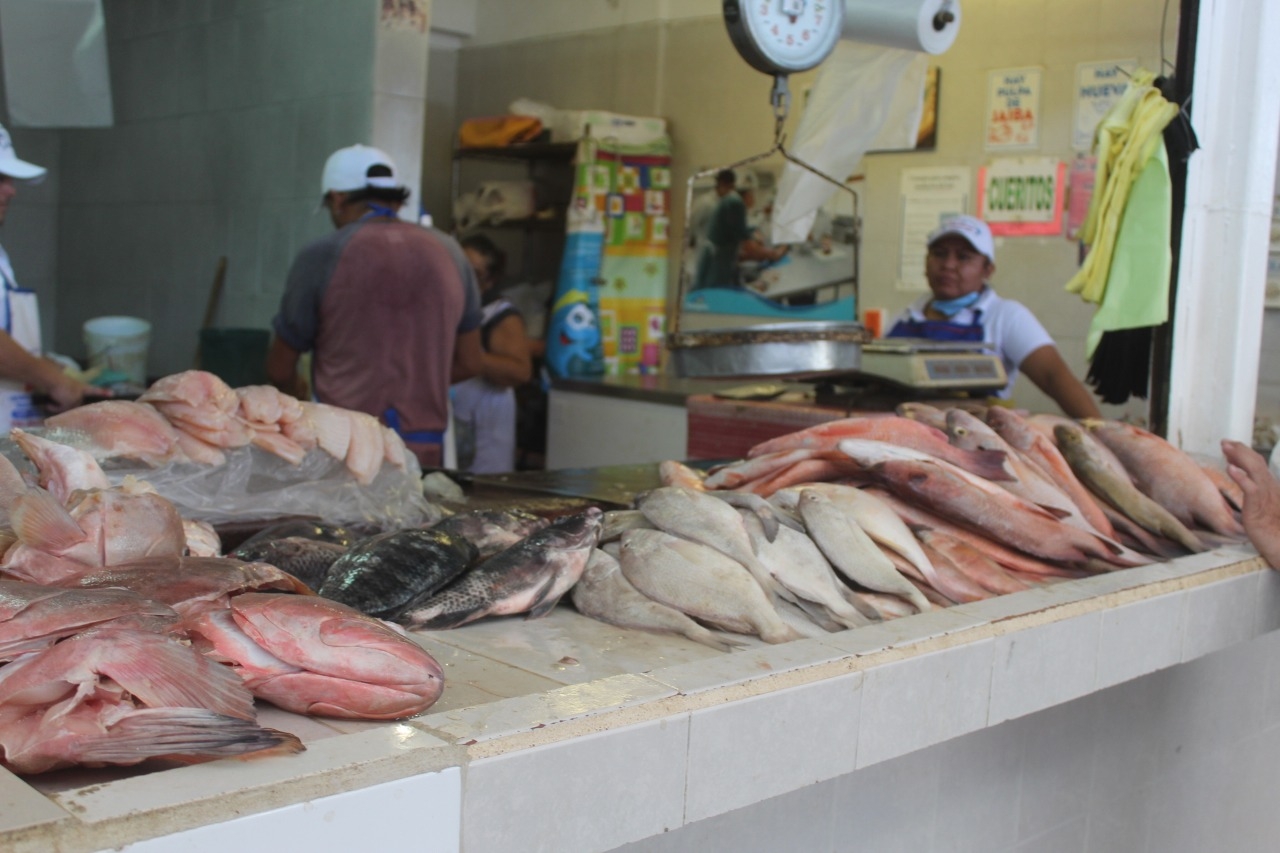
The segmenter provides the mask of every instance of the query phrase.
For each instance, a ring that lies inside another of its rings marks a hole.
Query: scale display
[[[885,379],[914,389],[927,390],[982,391],[999,390],[1007,384],[1008,376],[998,355],[982,343],[960,342],[940,342],[917,339],[900,338],[879,340],[864,345],[860,374]]]

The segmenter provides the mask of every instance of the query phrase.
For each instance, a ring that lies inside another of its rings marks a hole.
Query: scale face
[[[723,7],[724,19],[731,39],[740,54],[753,68],[770,75],[782,75],[809,70],[817,66],[830,54],[839,38],[843,24],[844,0],[725,0]]]
[[[999,390],[1007,384],[1008,378],[1000,357],[982,342],[943,342],[905,338],[889,338],[868,343],[863,346],[860,373],[890,380],[898,384],[921,390],[962,390],[966,391]]]

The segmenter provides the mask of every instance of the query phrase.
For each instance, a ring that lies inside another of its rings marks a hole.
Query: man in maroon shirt
[[[449,384],[477,375],[482,362],[480,299],[472,268],[458,244],[445,233],[399,219],[397,214],[410,192],[397,181],[394,163],[382,150],[357,144],[334,152],[326,163],[322,179],[323,202],[337,230],[305,247],[292,262],[279,312],[273,320],[274,337],[267,358],[267,375],[279,389],[303,397],[296,366],[301,353],[312,351],[312,388],[317,401],[372,414],[397,431],[425,467],[441,465],[443,434],[448,422]]]

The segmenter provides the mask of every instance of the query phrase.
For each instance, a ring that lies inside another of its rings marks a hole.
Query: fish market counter
[[[218,851],[276,846],[310,850],[553,851],[834,849],[932,850],[1273,850],[1280,822],[1272,803],[1280,769],[1280,578],[1246,546],[1238,546],[809,639],[724,653],[678,638],[619,629],[585,618],[563,604],[542,620],[501,619],[415,636],[443,665],[447,684],[441,700],[421,717],[390,724],[307,719],[260,705],[262,724],[298,734],[308,747],[303,754],[164,768],[64,771],[23,779],[0,772],[0,849],[8,851]]]

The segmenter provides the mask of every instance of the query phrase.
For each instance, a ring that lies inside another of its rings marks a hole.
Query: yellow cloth
[[[1125,93],[1102,120],[1096,133],[1095,148],[1097,163],[1094,192],[1081,234],[1081,240],[1092,247],[1081,269],[1066,285],[1067,292],[1079,293],[1084,301],[1100,303],[1105,293],[1120,224],[1132,186],[1161,142],[1162,131],[1178,113],[1177,105],[1167,101],[1153,85],[1154,74],[1141,68],[1134,75]]]

